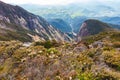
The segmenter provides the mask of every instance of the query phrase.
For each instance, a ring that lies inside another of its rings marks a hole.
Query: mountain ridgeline
[[[90,35],[94,35],[99,33],[102,32],[112,30],[114,29],[111,27],[106,23],[96,20],[92,19],[88,19],[85,17],[81,17],[77,18],[77,17],[71,21],[72,20],[66,19],[54,19],[54,18],[50,20],[49,18],[47,21],[43,18],[37,15],[35,15],[29,12],[18,6],[14,6],[0,1],[0,40],[19,40],[24,42],[33,41],[44,41],[48,40],[65,41],[71,41],[75,40],[75,39],[80,37],[82,40],[82,38]],[[77,36],[73,34],[74,32],[78,34]],[[111,24],[111,25],[116,27],[118,25],[115,25]]]
[[[70,24],[61,19],[53,19],[48,21],[48,22],[56,28],[57,28],[63,32],[67,33],[72,32],[71,26],[69,25]]]
[[[106,23],[96,20],[90,19],[85,21],[84,21],[80,28],[80,30],[78,34],[78,37],[83,38],[88,36],[97,34],[101,32],[110,31],[115,30],[113,28]]]
[[[16,6],[10,5],[0,1],[0,28],[4,30],[4,32],[0,33],[2,36],[1,35],[0,39],[5,40],[7,40],[9,38],[10,40],[13,39],[17,39],[21,41],[28,41],[26,40],[30,41],[31,40],[30,38],[44,40],[51,40],[53,39],[57,41],[70,41],[71,39],[68,35],[63,33],[57,29],[56,29],[47,22],[46,20],[39,16],[35,15],[31,13],[30,13],[22,8],[18,6]],[[7,39],[4,37],[4,35],[9,37]],[[27,37],[22,37],[25,35]],[[28,36],[29,38],[27,38]],[[10,36],[11,35],[13,36]]]

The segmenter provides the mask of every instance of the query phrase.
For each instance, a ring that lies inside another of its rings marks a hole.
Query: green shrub
[[[58,47],[62,44],[60,43],[59,43],[54,40],[50,41],[49,40],[47,41],[41,42],[37,41],[39,42],[34,42],[34,44],[32,45],[37,46],[43,46],[48,49],[54,47]]]
[[[47,53],[50,54],[55,54],[59,53],[58,50],[55,49],[55,48],[51,48],[47,50]]]
[[[107,47],[107,46],[102,49],[105,51],[109,51],[114,49],[111,47]]]
[[[84,72],[86,73],[82,73],[77,76],[77,79],[82,80],[96,80],[94,76],[91,72]]]

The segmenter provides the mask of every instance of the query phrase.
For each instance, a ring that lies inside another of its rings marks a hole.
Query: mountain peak
[[[110,26],[106,23],[102,22],[98,20],[93,19],[89,19],[85,21],[84,21],[82,25],[81,26],[78,36],[82,38],[90,35],[94,35],[99,33],[102,32],[110,30],[114,30],[110,27],[112,26]]]

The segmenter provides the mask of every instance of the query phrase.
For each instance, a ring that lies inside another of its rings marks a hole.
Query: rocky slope
[[[109,24],[96,20],[91,19],[84,21],[80,28],[80,30],[78,34],[78,37],[81,38],[88,36],[97,34],[101,32],[112,30],[114,29],[112,28],[108,25]]]
[[[10,5],[0,1],[0,21],[3,21],[0,24],[0,28],[12,31],[13,32],[15,32],[15,30],[17,31],[21,31],[17,29],[16,30],[15,26],[19,26],[17,27],[20,28],[20,29],[34,33],[35,36],[36,35],[42,40],[50,40],[54,39],[58,41],[63,41],[65,40],[70,41],[70,37],[63,33],[53,27],[45,20],[41,17],[28,12],[29,11],[27,11],[22,8],[18,6],[16,6]],[[13,25],[11,26],[15,28],[12,28],[7,24],[11,24]],[[26,36],[28,34],[29,33],[25,32]],[[30,35],[34,35],[33,34],[30,34],[29,32]]]

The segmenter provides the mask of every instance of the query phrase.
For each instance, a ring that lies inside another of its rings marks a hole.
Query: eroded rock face
[[[78,42],[82,40],[83,37],[90,35],[88,29],[87,28],[87,24],[85,22],[81,25],[80,30],[77,36],[77,40]]]
[[[87,24],[84,22],[81,27],[78,35],[81,37],[87,36],[90,35],[90,34],[87,28]]]
[[[63,33],[56,29],[52,26],[45,20],[41,17],[28,12],[29,11],[27,11],[22,8],[18,6],[15,6],[4,3],[0,1],[0,21],[3,21],[4,23],[4,24],[0,24],[1,25],[2,25],[2,28],[6,28],[4,29],[8,28],[6,24],[7,23],[14,24],[21,27],[22,28],[26,30],[32,31],[33,32],[37,34],[38,36],[39,34],[39,37],[44,39],[45,40],[50,40],[54,39],[58,41],[62,41],[66,40],[67,37],[67,40],[71,40],[69,36]]]

